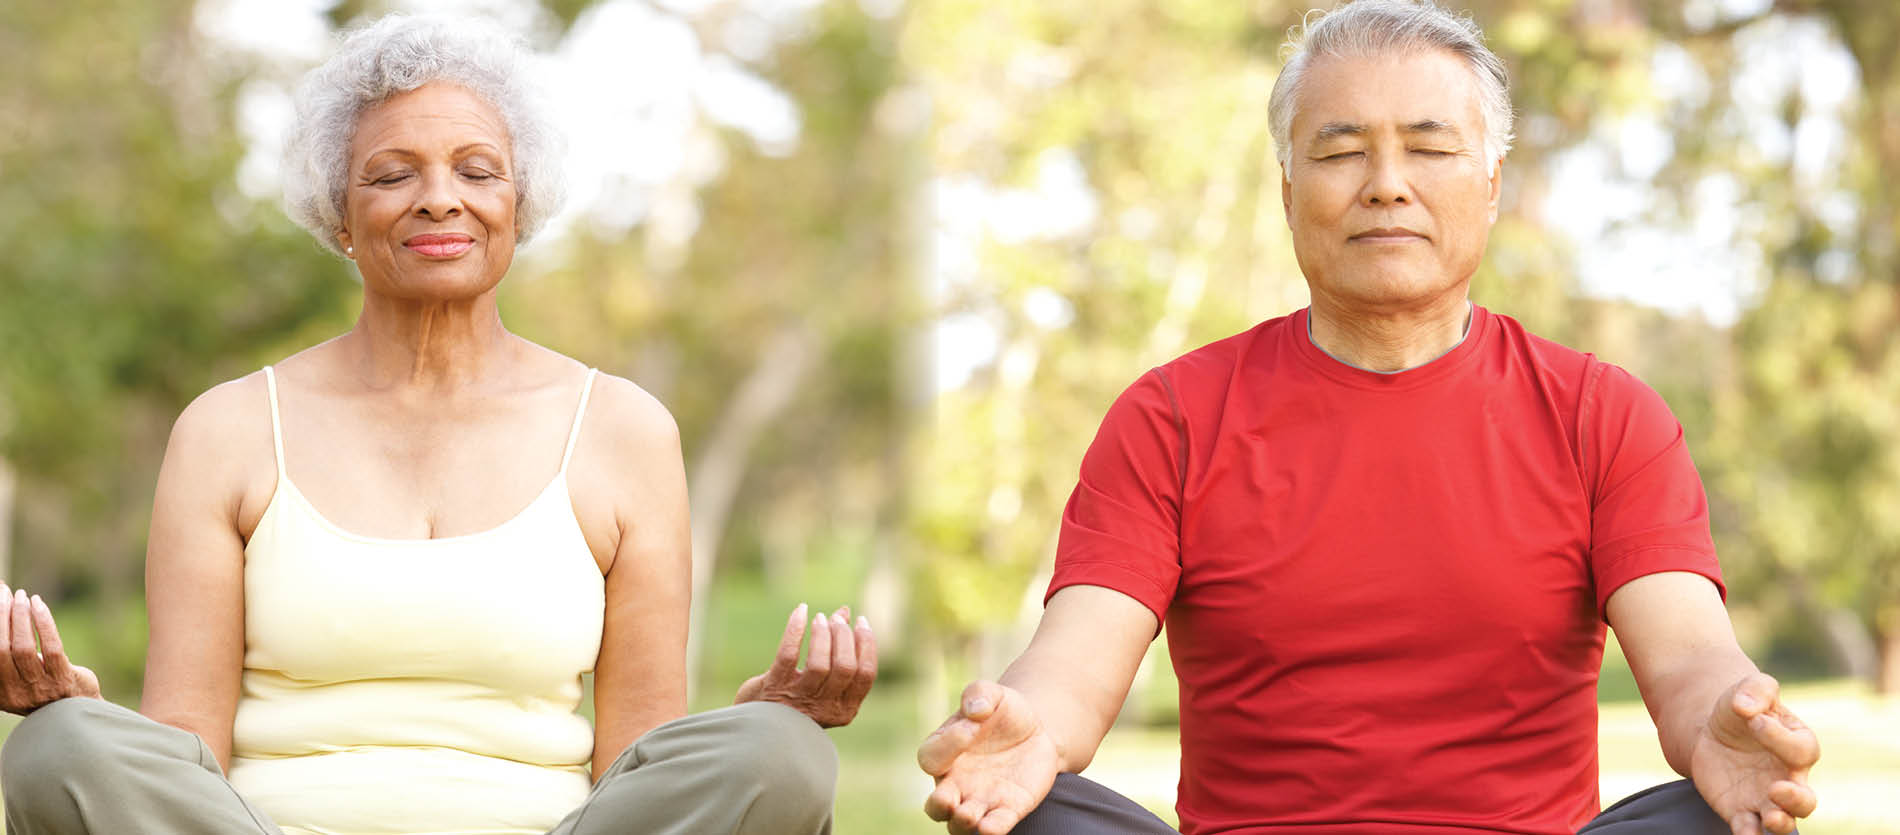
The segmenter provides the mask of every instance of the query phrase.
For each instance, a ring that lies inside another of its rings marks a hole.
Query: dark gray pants
[[[656,727],[630,745],[599,779],[585,802],[550,831],[550,835],[745,833],[749,835],[829,835],[837,768],[836,752],[825,733],[801,713],[777,703],[750,703],[685,717]],[[199,835],[278,835],[268,816],[239,796],[220,770],[211,752],[195,734],[155,722],[130,710],[102,700],[77,698],[58,701],[32,713],[13,730],[0,754],[0,793],[4,793],[6,831],[12,835],[121,835],[125,833],[187,833]]]
[[[1178,835],[1177,831],[1133,801],[1097,783],[1073,774],[1060,774],[1046,800],[1013,830],[1014,835],[1095,835],[1099,833],[1119,835]],[[1709,808],[1687,779],[1653,787],[1619,801],[1580,830],[1581,835],[1730,835],[1730,828]]]

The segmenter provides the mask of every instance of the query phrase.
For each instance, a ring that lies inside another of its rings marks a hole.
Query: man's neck
[[[1309,309],[1308,326],[1310,340],[1324,352],[1344,363],[1367,370],[1384,373],[1398,372],[1423,365],[1444,355],[1461,343],[1470,324],[1473,308],[1466,298],[1458,296],[1429,307],[1379,314],[1342,310],[1316,299]]]

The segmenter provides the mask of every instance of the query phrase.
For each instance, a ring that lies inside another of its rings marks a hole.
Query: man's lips
[[[1359,232],[1350,236],[1348,240],[1370,243],[1394,243],[1427,240],[1426,236],[1412,230],[1401,227],[1380,227]]]
[[[425,234],[412,237],[402,242],[405,247],[424,256],[442,258],[458,256],[472,247],[473,241],[471,236],[460,234]]]

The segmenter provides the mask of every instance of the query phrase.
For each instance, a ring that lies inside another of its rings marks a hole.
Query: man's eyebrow
[[[1369,133],[1369,128],[1363,124],[1336,122],[1329,122],[1320,127],[1315,136],[1315,142],[1323,142],[1338,138],[1363,136]]]
[[[1447,122],[1434,119],[1424,119],[1405,125],[1404,133],[1447,133],[1456,134],[1457,130],[1455,126]]]

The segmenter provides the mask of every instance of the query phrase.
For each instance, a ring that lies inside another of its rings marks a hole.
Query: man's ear
[[[1287,172],[1286,166],[1282,163],[1281,167],[1282,175],[1282,192],[1283,218],[1288,225],[1291,229],[1291,191],[1292,187]]]
[[[1503,158],[1500,158],[1493,163],[1489,180],[1490,185],[1488,202],[1490,222],[1494,224],[1498,221],[1501,195]]]

